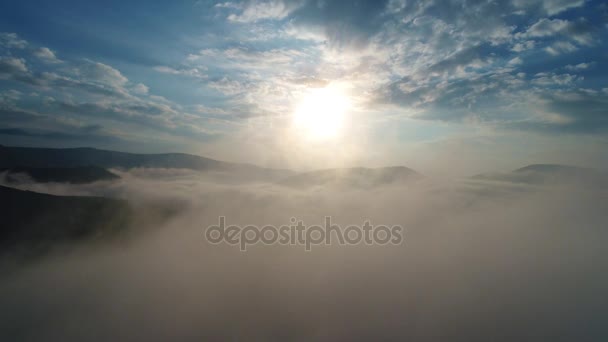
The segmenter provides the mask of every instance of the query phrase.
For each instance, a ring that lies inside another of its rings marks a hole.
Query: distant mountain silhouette
[[[272,169],[264,168],[248,164],[230,163],[188,154],[178,153],[150,154],[138,154],[103,150],[92,148],[68,148],[64,149],[48,148],[8,147],[0,145],[0,168],[28,167],[33,168],[62,168],[95,166],[103,168],[120,168],[124,169],[141,168],[174,168],[231,173],[243,179],[252,179],[269,180],[282,178],[292,174],[290,170]]]
[[[95,166],[83,166],[81,167],[46,167],[42,168],[36,167],[16,167],[0,169],[0,175],[4,174],[8,183],[20,183],[24,181],[24,178],[30,178],[33,182],[44,183],[53,182],[78,184],[89,183],[97,181],[119,179],[120,177],[103,168]]]
[[[360,167],[354,168],[343,168],[319,170],[315,171],[298,174],[282,180],[279,184],[287,186],[301,188],[317,186],[328,186],[345,187],[366,188],[384,185],[408,182],[423,177],[415,171],[406,167],[400,166],[395,167],[373,168],[364,168]]]
[[[79,197],[57,196],[21,190],[0,186],[0,253],[6,253],[16,251],[33,256],[44,252],[48,249],[58,244],[85,240],[109,235],[125,230],[132,218],[132,210],[126,201],[99,197]]]
[[[472,178],[478,180],[497,181],[537,185],[565,183],[581,183],[594,184],[600,186],[608,186],[608,172],[593,169],[573,166],[554,164],[533,164],[505,173],[498,172],[490,173],[485,173],[473,176]]]

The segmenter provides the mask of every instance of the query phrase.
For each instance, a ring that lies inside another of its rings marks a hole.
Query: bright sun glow
[[[346,113],[351,106],[351,102],[348,96],[338,88],[326,87],[312,90],[302,98],[294,113],[293,121],[295,128],[307,138],[315,140],[326,140],[335,138],[339,136],[342,130]]]

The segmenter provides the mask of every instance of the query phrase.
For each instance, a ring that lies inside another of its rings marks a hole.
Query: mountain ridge
[[[96,166],[57,167],[48,167],[44,168],[30,167],[23,167],[19,166],[8,168],[0,168],[0,175],[4,175],[5,179],[8,183],[26,183],[32,180],[38,183],[48,183],[52,182],[63,183],[81,184],[90,183],[98,181],[107,181],[119,179],[119,176],[103,168]]]
[[[32,256],[40,253],[44,254],[49,248],[59,244],[93,239],[125,232],[133,218],[133,210],[131,206],[126,200],[91,196],[60,196],[17,189],[0,185],[0,213],[2,213],[2,224],[0,228],[0,254],[19,251]]]
[[[256,179],[264,179],[281,178],[293,174],[292,170],[282,169],[265,168],[250,164],[226,162],[191,154],[179,153],[143,154],[98,149],[89,147],[67,148],[10,147],[6,146],[0,146],[0,168],[29,167],[34,168],[95,166],[105,168],[120,168],[125,169],[140,168],[178,168],[202,171],[214,171],[240,174],[241,176]]]

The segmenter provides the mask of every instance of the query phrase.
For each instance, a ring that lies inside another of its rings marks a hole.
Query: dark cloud
[[[479,60],[482,58],[489,58],[488,54],[483,52],[487,52],[488,50],[485,46],[481,45],[479,46],[473,46],[457,52],[450,56],[430,66],[426,71],[431,72],[435,72],[439,73],[452,71],[457,68],[461,67],[465,67],[471,65],[474,61]]]
[[[47,130],[29,130],[18,128],[8,128],[0,127],[0,136],[17,136],[38,138],[56,140],[64,142],[79,142],[98,143],[116,140],[116,138],[103,133],[103,129],[98,126],[92,125],[90,126],[81,127],[75,130],[73,129],[69,132],[62,132]]]
[[[560,114],[571,119],[571,123],[554,127],[555,129],[577,133],[591,132],[598,133],[606,133],[608,130],[608,93],[604,91],[602,92],[588,92],[580,91],[575,91],[550,93],[543,96],[547,104],[547,109],[551,112]]]
[[[295,24],[310,25],[320,26],[324,28],[328,38],[332,41],[340,44],[359,43],[366,40],[377,33],[383,26],[385,22],[383,19],[389,0],[328,0],[326,1],[306,1],[306,3],[291,13],[290,17]]]
[[[6,79],[19,76],[28,73],[28,69],[25,63],[25,60],[21,58],[17,58],[5,56],[0,57],[0,79]]]
[[[3,136],[3,141],[14,141],[19,142],[19,138],[33,138],[37,143],[48,141],[64,143],[92,144],[123,141],[111,133],[101,125],[95,124],[81,125],[65,120],[65,116],[55,115],[46,115],[15,108],[13,109],[0,109],[0,135]]]

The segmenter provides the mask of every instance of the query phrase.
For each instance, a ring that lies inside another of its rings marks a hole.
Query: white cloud
[[[579,7],[584,6],[585,0],[543,0],[543,7],[548,15],[555,15],[570,9]]]
[[[591,45],[593,40],[590,31],[589,24],[584,18],[573,22],[568,20],[543,18],[538,21],[527,29],[525,32],[516,34],[515,38],[547,38],[559,35],[572,40],[581,45]]]
[[[230,79],[224,76],[222,79],[208,83],[209,87],[218,91],[226,95],[233,95],[238,94],[244,92],[247,88],[247,86],[239,81]]]
[[[235,22],[249,23],[267,19],[282,19],[288,16],[291,11],[298,7],[298,5],[290,5],[280,0],[271,0],[269,1],[253,1],[246,6],[240,14],[231,14],[228,16],[228,20]],[[224,3],[224,7],[234,7],[232,3]]]
[[[215,107],[210,107],[203,105],[195,105],[194,107],[194,111],[201,114],[205,115],[220,116],[225,116],[231,114],[231,112],[223,108]]]
[[[42,47],[38,49],[32,54],[38,58],[46,62],[51,63],[58,63],[62,62],[58,59],[53,51],[46,47]]]
[[[28,69],[25,63],[25,60],[21,58],[18,58],[2,56],[0,58],[0,79],[6,79],[11,77],[16,74],[20,74],[27,73]]]
[[[222,3],[218,3],[213,6],[216,8],[226,8],[239,9],[243,7],[241,6],[243,5],[232,2],[226,2]]]
[[[543,18],[528,28],[525,33],[519,35],[523,37],[543,37],[552,36],[566,29],[570,25],[570,21],[559,19],[551,19]]]
[[[516,58],[511,59],[507,64],[511,66],[515,66],[523,64],[523,60],[519,57],[514,57]]]
[[[575,71],[585,70],[591,67],[596,63],[592,62],[589,62],[591,63],[581,63],[574,65],[567,65],[564,67],[566,70]]]
[[[561,13],[570,9],[580,7],[584,5],[586,1],[584,0],[514,0],[513,3],[517,8],[524,8],[530,10],[532,10],[536,8],[540,8],[544,14],[551,16]]]
[[[576,46],[569,42],[563,41],[559,41],[545,48],[545,52],[546,51],[550,54],[556,56],[565,53],[573,52],[579,49]]]
[[[193,68],[180,68],[178,69],[166,66],[155,66],[153,69],[158,72],[167,74],[180,75],[192,77],[197,78],[206,79],[207,75],[203,72],[204,68],[199,67]]]
[[[175,69],[165,66],[157,66],[153,68],[155,71],[163,73],[175,74],[179,74],[179,71]]]
[[[0,92],[0,107],[3,106],[11,106],[22,97],[23,93],[19,91],[13,89],[2,92]]]
[[[141,83],[139,83],[133,87],[133,91],[138,94],[142,94],[143,95],[148,94],[149,90],[149,88],[145,85]]]
[[[521,52],[532,49],[535,47],[535,41],[531,40],[523,42],[519,43],[516,43],[511,50],[515,52]]]
[[[281,48],[266,50],[256,50],[237,47],[238,48],[218,49],[206,49],[202,50],[196,55],[192,54],[187,57],[187,62],[193,62],[208,59],[213,59],[218,65],[225,65],[230,63],[232,67],[248,70],[266,68],[276,69],[277,65],[289,65],[293,66],[299,59],[307,57],[307,54],[302,50]]]
[[[129,81],[121,72],[114,68],[108,65],[98,62],[87,60],[83,66],[78,69],[78,73],[85,78],[91,81],[97,82],[109,85],[116,87],[122,87]]]
[[[540,60],[545,52],[555,56],[585,48],[590,41],[594,22],[572,17],[568,20],[549,17],[544,13],[546,6],[552,13],[564,8],[571,8],[579,2],[545,1],[521,10],[522,17],[514,19],[509,13],[516,11],[511,2],[473,1],[464,6],[458,1],[443,4],[420,1],[391,0],[384,8],[382,2],[364,1],[353,7],[346,2],[309,1],[300,8],[298,0],[250,0],[241,2],[222,2],[211,6],[215,16],[242,23],[238,25],[228,22],[218,31],[209,30],[209,40],[191,49],[180,64],[168,63],[151,68],[162,76],[187,82],[199,92],[202,85],[216,103],[230,113],[247,113],[253,106],[260,112],[283,113],[292,109],[305,87],[338,83],[352,86],[353,102],[362,103],[363,110],[371,110],[370,102],[393,105],[398,103],[404,111],[414,112],[441,120],[457,120],[467,115],[490,121],[502,115],[500,111],[513,103],[526,103],[526,90],[542,92],[543,88],[568,87],[575,81],[563,75],[536,75],[517,75],[518,67],[530,63],[535,71],[555,71],[555,64],[545,65]],[[57,76],[35,70],[30,76],[39,80],[49,89],[56,87],[65,92],[90,93],[96,97],[118,98],[122,101],[141,99],[150,91],[146,85],[130,82],[122,73],[108,65],[89,61],[89,65],[77,74],[68,75],[62,70],[52,70]],[[550,58],[565,71],[585,70],[583,64],[563,66],[579,58],[564,62],[557,58]],[[267,30],[275,32],[276,40],[268,39],[264,44],[252,43],[253,36],[266,35]],[[39,48],[36,55],[56,56],[47,48]],[[262,20],[286,18],[290,20],[270,22]],[[145,96],[146,100],[162,103],[151,96]],[[194,111],[214,115],[214,110]],[[176,113],[185,108],[172,105]],[[444,114],[431,114],[437,108]],[[30,67],[40,68],[40,62]]]
[[[532,83],[536,85],[547,86],[568,86],[574,83],[583,79],[581,76],[579,76],[568,74],[538,73],[540,74],[536,74],[534,79],[532,79]]]
[[[0,46],[10,49],[14,48],[17,49],[24,49],[28,45],[27,41],[20,39],[16,33],[14,33],[0,32]]]

